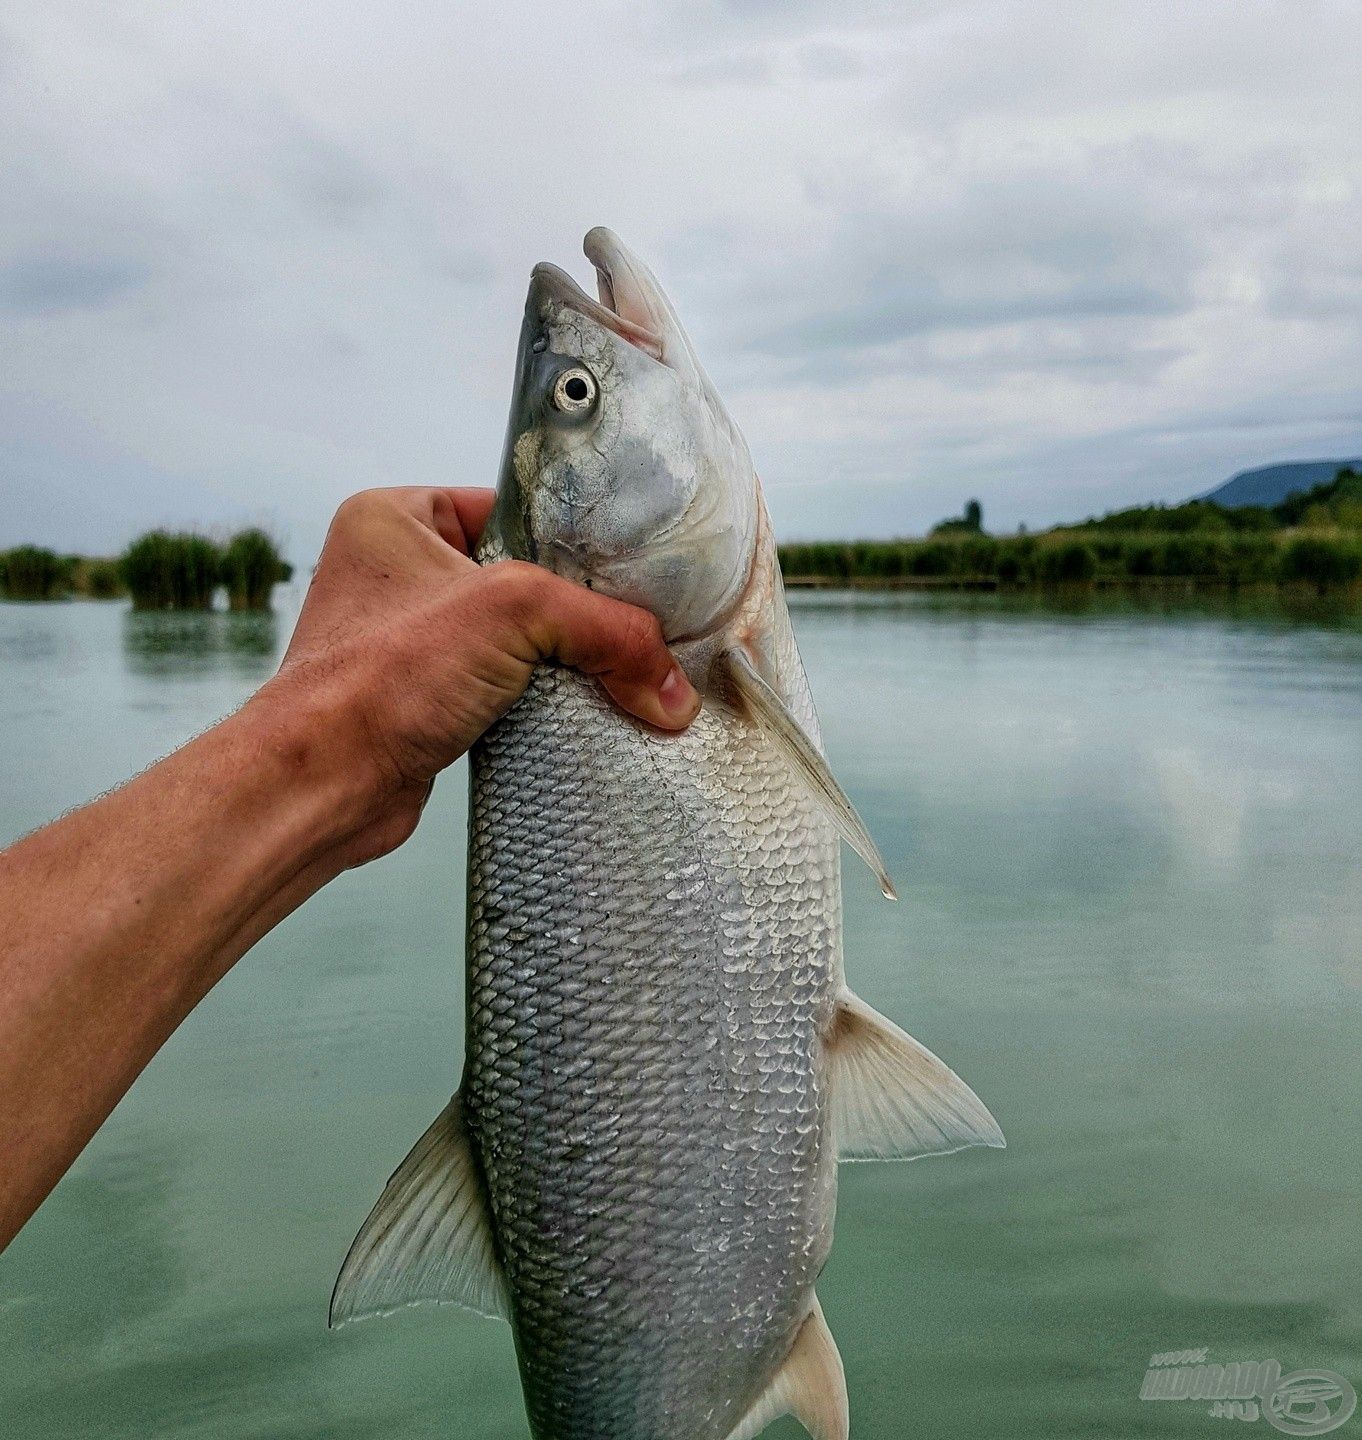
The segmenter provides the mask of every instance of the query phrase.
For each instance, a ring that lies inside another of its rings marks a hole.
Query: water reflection
[[[13,1387],[6,1419],[16,1423],[14,1435],[112,1440],[138,1435],[286,1440],[371,1440],[411,1432],[407,1423],[424,1396],[391,1397],[376,1416],[373,1402],[352,1394],[335,1400],[338,1379],[333,1368],[345,1350],[353,1357],[355,1346],[338,1345],[318,1319],[316,1307],[263,1306],[227,1310],[139,1335],[137,1345],[108,1345],[80,1355],[74,1365],[30,1374],[29,1382]]]
[[[1355,587],[1320,591],[1308,587],[1273,589],[1233,588],[1102,588],[1090,586],[1058,586],[1041,589],[962,591],[946,589],[792,589],[789,593],[792,606],[799,611],[819,610],[878,609],[941,614],[955,622],[965,614],[1048,618],[1079,617],[1146,618],[1179,621],[1208,618],[1256,623],[1268,626],[1300,626],[1362,630],[1362,591]]]
[[[65,1178],[43,1212],[4,1255],[3,1307],[0,1311],[0,1349],[11,1360],[39,1368],[48,1363],[68,1363],[73,1357],[114,1342],[151,1320],[184,1291],[189,1271],[179,1243],[175,1198],[185,1161],[182,1148],[163,1138],[149,1138],[138,1148],[97,1150]]]
[[[229,673],[248,678],[265,678],[273,668],[280,645],[279,623],[275,613],[217,612],[128,611],[123,618],[123,646],[129,670],[134,674],[155,678],[178,678],[198,674]]]
[[[28,667],[49,666],[66,662],[70,657],[73,649],[70,634],[47,622],[52,613],[50,608],[38,602],[7,602],[0,602],[0,664],[7,677]]]

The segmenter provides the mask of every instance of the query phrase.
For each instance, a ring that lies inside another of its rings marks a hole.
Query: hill
[[[1263,466],[1240,472],[1201,498],[1228,508],[1239,506],[1276,506],[1291,495],[1331,481],[1341,468],[1362,468],[1362,459],[1293,462]]]

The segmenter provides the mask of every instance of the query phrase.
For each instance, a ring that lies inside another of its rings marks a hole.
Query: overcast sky
[[[1182,498],[1258,462],[1362,453],[1362,5],[1353,0],[804,4],[784,0],[486,5],[232,0],[172,4],[9,0],[0,13],[0,540],[109,552],[150,524],[267,522],[307,562],[339,498],[373,483],[493,483],[525,285],[531,263],[550,257],[586,279],[581,234],[605,222],[655,265],[750,442],[780,531],[788,538],[918,531],[977,494],[991,525],[1042,524],[1148,498]]]

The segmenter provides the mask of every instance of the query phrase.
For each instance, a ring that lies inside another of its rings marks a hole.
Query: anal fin
[[[489,1317],[506,1318],[509,1312],[505,1281],[496,1252],[483,1187],[464,1122],[460,1098],[456,1095],[395,1171],[355,1239],[338,1276],[330,1307],[330,1326],[424,1302],[456,1304]]]
[[[1002,1148],[1006,1143],[997,1122],[966,1083],[930,1051],[851,992],[843,990],[826,1044],[831,1070],[829,1082],[833,1133],[840,1160],[905,1160],[980,1145]]]
[[[789,1356],[753,1407],[729,1435],[728,1440],[752,1440],[773,1421],[785,1415],[793,1415],[814,1440],[847,1440],[849,1429],[848,1399],[842,1360],[815,1296],[812,1309],[797,1335]]]

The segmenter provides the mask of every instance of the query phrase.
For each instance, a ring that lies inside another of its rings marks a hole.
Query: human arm
[[[694,717],[700,701],[673,661],[651,616],[516,561],[479,569],[467,556],[490,511],[491,491],[406,489],[365,492],[345,504],[334,521],[280,672],[234,714],[122,787],[0,852],[0,1249],[16,1233],[177,1025],[254,942],[340,871],[391,851],[414,830],[433,779],[519,698],[537,662],[552,657],[596,675],[617,703],[657,729],[680,729]]]

